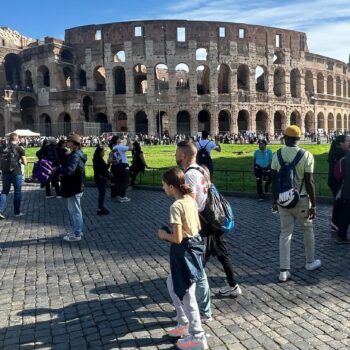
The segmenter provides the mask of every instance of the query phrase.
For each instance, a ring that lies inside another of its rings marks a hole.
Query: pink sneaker
[[[179,324],[173,328],[169,330],[168,331],[168,335],[172,337],[180,337],[186,335],[188,335],[188,325],[181,325]]]
[[[209,349],[206,337],[205,335],[199,336],[189,335],[188,337],[181,339],[177,341],[176,345],[179,349],[188,350],[205,350]]]

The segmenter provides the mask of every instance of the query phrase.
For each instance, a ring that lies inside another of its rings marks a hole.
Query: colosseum
[[[212,135],[227,132],[236,133],[248,130],[273,134],[278,133],[289,124],[298,124],[304,132],[343,130],[350,129],[350,64],[309,52],[305,33],[263,26],[233,23],[178,20],[150,20],[82,26],[65,30],[65,40],[47,37],[43,40],[33,40],[7,28],[0,28],[0,135],[17,128],[29,128],[47,135],[59,135],[74,131],[87,135],[111,130],[154,134],[168,132],[171,136],[178,133],[195,135],[202,129],[210,130]]]

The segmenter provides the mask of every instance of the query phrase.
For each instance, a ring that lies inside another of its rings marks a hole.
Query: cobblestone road
[[[168,272],[168,245],[154,237],[156,229],[167,222],[170,201],[162,192],[130,191],[131,203],[113,203],[107,200],[107,207],[113,212],[110,216],[96,217],[97,194],[95,188],[87,188],[83,198],[85,223],[84,238],[80,243],[62,243],[61,236],[70,228],[64,199],[44,199],[44,192],[36,187],[26,187],[23,196],[23,209],[25,217],[13,218],[12,201],[5,212],[9,219],[0,222],[0,349],[173,349],[173,343],[164,330],[173,324],[174,312],[164,283]],[[317,257],[322,259],[323,267],[316,272],[305,271],[302,235],[297,231],[293,238],[292,251],[292,280],[284,284],[277,283],[279,220],[271,213],[269,202],[259,203],[252,199],[230,198],[236,212],[237,228],[235,234],[228,236],[231,256],[244,294],[236,299],[215,297],[218,288],[224,284],[224,274],[216,259],[211,260],[207,268],[213,295],[213,309],[215,320],[205,327],[211,349],[286,349],[350,349],[350,247],[334,245],[329,229],[330,206],[320,205],[316,227],[316,245]]]

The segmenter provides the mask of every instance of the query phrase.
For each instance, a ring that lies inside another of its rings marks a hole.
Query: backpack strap
[[[204,177],[209,187],[210,180],[206,171],[202,168],[198,166],[190,166],[189,169],[188,167],[184,173],[187,173],[189,170],[193,169],[199,171]]]
[[[295,167],[299,162],[302,158],[304,156],[305,152],[303,149],[299,149],[299,150],[296,155],[292,162],[291,162],[289,166],[290,166],[293,170]]]
[[[284,161],[282,157],[282,149],[279,149],[277,152],[277,156],[279,163],[281,167],[284,165]]]
[[[206,149],[206,146],[210,143],[210,139],[203,147],[198,141],[199,147],[200,145],[200,150],[205,149]]]

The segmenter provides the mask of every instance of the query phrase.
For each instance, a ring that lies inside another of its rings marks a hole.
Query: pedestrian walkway
[[[97,191],[93,188],[87,188],[82,201],[85,223],[84,236],[81,242],[69,243],[62,241],[61,237],[70,227],[64,199],[45,199],[43,190],[36,186],[24,187],[22,210],[26,216],[13,218],[11,197],[5,213],[8,219],[0,223],[0,349],[9,349],[174,349],[174,341],[166,335],[166,329],[175,323],[170,319],[175,315],[165,284],[169,268],[168,259],[169,245],[157,239],[156,229],[167,223],[170,201],[162,192],[132,191],[128,193],[130,203],[105,202],[112,214],[96,217]],[[272,214],[268,202],[258,203],[253,199],[231,198],[237,221],[237,228],[234,234],[227,236],[231,255],[243,293],[238,299],[216,297],[219,287],[224,286],[224,274],[216,259],[212,258],[207,268],[210,285],[212,289],[214,320],[205,326],[211,349],[251,350],[272,349],[350,349],[350,247],[335,245],[329,231],[330,206],[319,205],[316,223],[316,246],[317,258],[322,258],[323,266],[319,271],[305,271],[302,235],[296,231],[292,245],[292,280],[283,284],[277,282],[279,264],[278,251],[279,225],[278,216]]]

